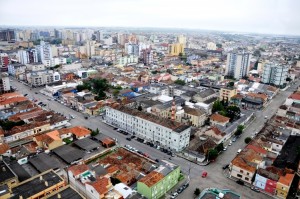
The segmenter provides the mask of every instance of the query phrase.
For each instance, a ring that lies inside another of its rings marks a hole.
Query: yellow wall
[[[219,95],[220,100],[226,99],[226,97],[229,102],[233,96],[237,94],[237,90],[236,89],[232,89],[231,91],[231,89],[221,88],[220,93],[220,97]]]

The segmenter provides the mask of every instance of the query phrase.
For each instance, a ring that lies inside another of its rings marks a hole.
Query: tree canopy
[[[246,137],[244,141],[246,144],[250,143],[252,139],[250,137]]]
[[[186,84],[184,80],[176,79],[178,80],[174,81],[175,84],[182,85],[182,86]]]

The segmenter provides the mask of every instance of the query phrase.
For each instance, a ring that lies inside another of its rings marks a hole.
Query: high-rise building
[[[8,92],[11,90],[10,82],[9,78],[8,73],[4,72],[0,72],[0,94]]]
[[[173,44],[169,44],[169,54],[174,56],[178,56],[180,54],[184,54],[184,44],[180,43],[175,43]]]
[[[39,46],[37,46],[38,56],[38,61],[43,63],[44,64],[48,66],[51,65],[52,53],[51,45],[47,42],[41,41]]]
[[[0,41],[15,41],[15,31],[11,29],[8,29],[4,30],[0,30]]]
[[[96,40],[98,41],[103,40],[103,32],[101,31],[97,31],[96,34]]]
[[[36,63],[38,62],[38,57],[37,50],[35,49],[28,49],[26,50],[19,50],[18,52],[18,56],[19,62],[23,64]]]
[[[139,45],[137,44],[136,44],[129,43],[125,44],[125,52],[130,55],[134,55],[139,56]]]
[[[10,63],[10,61],[9,57],[7,53],[0,53],[0,66],[3,68],[7,68],[9,63]]]
[[[62,32],[56,29],[54,29],[54,32],[55,38],[60,39],[62,39]]]
[[[153,63],[153,50],[151,50],[151,47],[150,49],[146,49],[142,50],[143,62],[145,65],[148,65]]]
[[[89,57],[93,56],[94,54],[95,56],[95,41],[89,41],[89,39],[86,43],[85,48],[86,46],[86,55]]]
[[[179,35],[177,38],[177,42],[184,45],[183,46],[185,49],[186,45],[186,37],[183,35]]]
[[[231,76],[236,79],[239,79],[243,77],[248,75],[249,70],[250,66],[250,62],[251,56],[249,53],[241,52],[232,52],[227,54],[227,62],[226,66],[225,73],[227,76]]]
[[[288,67],[284,65],[280,65],[275,63],[269,63],[265,64],[262,76],[262,82],[268,84],[272,84],[278,86],[282,86],[286,81],[286,80],[288,73],[289,68]]]

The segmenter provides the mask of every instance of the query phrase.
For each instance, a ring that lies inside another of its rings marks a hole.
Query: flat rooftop
[[[94,141],[89,138],[83,138],[85,139],[81,139],[74,142],[73,144],[81,149],[85,150],[86,151],[90,151],[98,148],[99,146],[100,148],[100,144]]]
[[[50,199],[60,199],[58,198],[67,199],[81,199],[85,198],[83,197],[76,191],[72,188],[73,187],[68,186],[66,187],[62,189],[61,189],[53,194],[52,193],[50,197],[47,198]]]
[[[51,170],[49,171],[48,171],[32,178],[27,181],[25,181],[21,184],[14,188],[12,188],[12,195],[11,199],[19,199],[21,195],[24,198],[29,198],[34,195],[48,188],[49,187],[54,186],[59,183],[64,181],[63,180],[61,177]]]
[[[56,169],[60,168],[61,164],[56,158],[45,153],[40,153],[34,157],[29,159],[29,163],[36,169],[41,173],[50,169],[56,170]]]
[[[0,183],[4,182],[17,176],[14,175],[14,174],[6,164],[2,161],[0,161]]]
[[[70,164],[75,161],[77,161],[83,158],[85,153],[85,152],[81,150],[68,145],[64,145],[62,146],[57,148],[53,150],[54,155],[55,154],[67,163]]]

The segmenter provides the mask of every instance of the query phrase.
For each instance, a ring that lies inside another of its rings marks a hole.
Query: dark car
[[[244,185],[244,182],[240,180],[237,180],[236,183],[240,185]]]
[[[117,130],[119,128],[115,127],[114,126],[114,130]]]
[[[177,189],[177,192],[178,194],[183,192],[184,188],[183,187],[179,187],[181,188]]]
[[[151,146],[149,147],[154,147],[154,144],[152,143],[148,144]]]
[[[228,168],[229,166],[229,164],[227,164],[222,167],[223,169],[224,170]]]
[[[38,94],[38,92],[35,92],[35,94]]]
[[[131,138],[129,137],[127,137],[126,140],[131,141]]]
[[[155,160],[158,164],[160,162],[159,159],[155,159]]]
[[[189,185],[189,183],[187,183],[183,185],[183,188],[186,189]]]
[[[124,135],[128,135],[129,133],[124,131],[123,133]]]
[[[25,97],[29,94],[24,94],[24,98]]]
[[[167,152],[168,155],[172,155],[172,152],[170,151]]]
[[[132,139],[133,139],[137,136],[132,135],[131,138]]]

